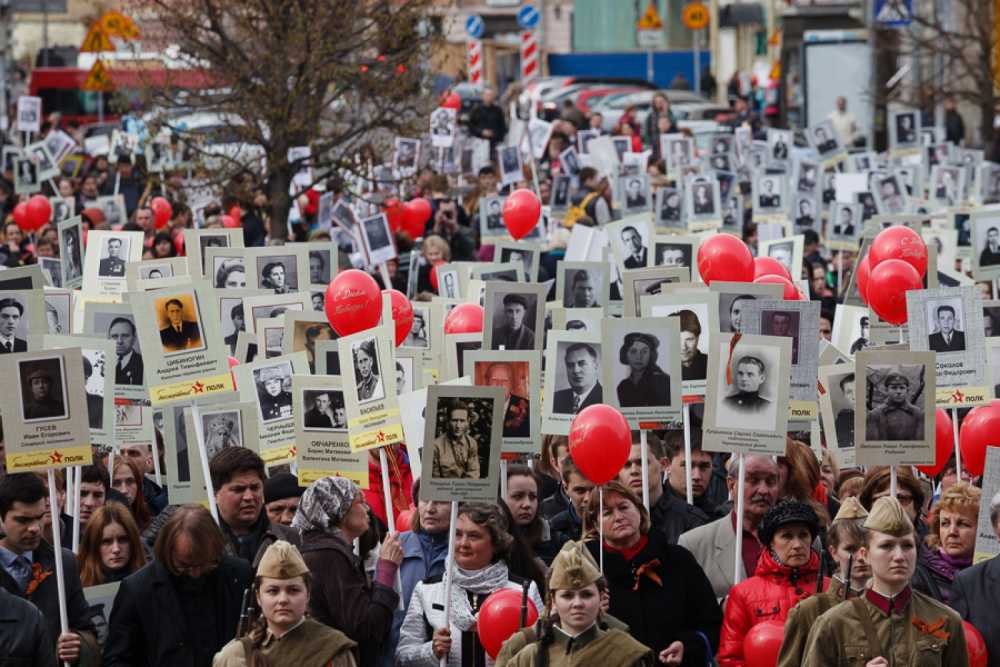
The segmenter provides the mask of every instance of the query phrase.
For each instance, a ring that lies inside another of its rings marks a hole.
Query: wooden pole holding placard
[[[63,565],[61,537],[58,522],[58,509],[55,477],[53,468],[49,468],[47,472],[50,509],[52,517],[52,536],[55,555],[55,572],[57,580],[57,589],[60,627],[63,634],[69,632],[65,578]],[[63,662],[64,667],[69,667],[69,662]]]
[[[897,478],[897,470],[895,465],[890,465],[890,493],[891,497],[896,498],[897,496],[898,481]]]
[[[81,498],[82,466],[74,466],[65,472],[69,473],[67,480],[71,478],[74,480],[73,487],[73,511],[71,516],[73,517],[72,540],[72,550],[75,554],[79,548],[80,534],[80,506]],[[54,516],[53,521],[54,528],[58,523]],[[113,471],[110,478],[113,482]]]
[[[951,412],[953,431],[953,438],[954,452],[956,467],[956,481],[962,481],[962,465],[959,438],[959,422],[957,408],[952,408]]]
[[[690,415],[690,404],[684,403],[682,408],[683,414],[683,423],[685,462],[686,494],[686,500],[689,505],[693,505],[693,493],[692,480],[693,472]]]
[[[150,448],[152,454],[152,458],[154,470],[155,481],[158,486],[162,486],[160,465],[159,460],[159,451],[154,431],[154,436],[151,441]]]
[[[209,506],[210,511],[217,524],[221,525],[209,468],[209,463],[207,453],[204,442],[204,435],[201,420],[200,410],[197,405],[192,404],[191,409],[200,461],[203,469],[203,478],[205,483]]]
[[[733,585],[739,584],[742,579],[742,568],[743,521],[744,505],[745,481],[745,457],[742,451],[738,455],[738,470],[736,508],[735,545],[735,556]]]
[[[640,430],[641,467],[642,491],[642,502],[648,514],[650,510],[649,484],[648,463],[647,440],[647,432],[644,430]]]
[[[448,549],[448,553],[446,559],[446,573],[443,581],[444,585],[444,628],[450,629],[452,597],[450,591],[453,578],[455,564],[454,561],[454,548],[456,527],[458,515],[458,501],[452,500],[451,504],[449,528]],[[447,655],[440,659],[440,667],[447,667],[448,659]]]
[[[500,476],[499,480],[500,494],[501,499],[506,503],[507,497],[507,490],[508,488],[507,483],[508,461],[501,456],[500,462]]]

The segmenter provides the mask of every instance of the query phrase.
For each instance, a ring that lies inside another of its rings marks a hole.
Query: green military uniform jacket
[[[892,601],[896,608],[889,615],[885,606],[885,598],[869,590],[864,597],[842,602],[817,620],[808,638],[801,665],[807,667],[863,666],[879,655],[887,659],[890,667],[965,667],[969,663],[961,620],[953,610],[927,596],[907,588]]]
[[[844,600],[844,585],[838,578],[831,578],[828,590],[804,599],[791,609],[786,619],[784,638],[776,667],[797,667],[801,664],[810,630],[821,615],[837,606]],[[852,590],[851,597],[858,596],[857,592]]]
[[[342,633],[310,618],[305,618],[299,625],[293,628],[280,638],[276,638],[269,631],[260,648],[262,655],[268,658],[270,664],[278,666],[285,665],[297,667],[357,667],[353,651],[358,645]],[[213,667],[245,667],[250,664],[249,656],[251,646],[248,638],[238,638],[231,641],[214,657]]]
[[[554,628],[554,640],[546,646],[548,667],[555,667],[616,665],[622,667],[651,667],[656,664],[651,650],[621,630],[602,630],[596,624],[576,637],[571,637],[558,628]],[[534,641],[517,650],[512,658],[506,644],[496,662],[496,667],[534,667],[538,651],[542,650],[540,642]],[[518,642],[510,648],[517,649]]]

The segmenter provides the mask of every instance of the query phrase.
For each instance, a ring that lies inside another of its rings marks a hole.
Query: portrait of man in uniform
[[[111,237],[104,240],[104,249],[103,256],[99,263],[98,274],[99,277],[124,277],[126,264],[124,256],[127,256],[129,239],[125,239],[117,237]]]
[[[286,389],[286,385],[291,379],[291,366],[289,362],[284,362],[276,365],[255,369],[253,375],[257,390],[257,400],[262,423],[266,423],[280,419],[291,417],[293,413],[293,402],[291,393]]]
[[[68,417],[62,363],[59,357],[22,361],[18,365],[20,379],[22,416],[25,421],[46,420]]]
[[[866,421],[866,441],[903,441],[924,440],[924,412],[922,407],[911,402],[911,390],[910,381],[907,376],[897,370],[890,370],[880,383],[874,382],[872,376],[879,372],[878,366],[870,366],[868,370],[870,387],[881,384],[884,389],[884,399],[877,401],[873,398],[872,403],[873,407],[868,413]]]
[[[759,394],[766,379],[766,368],[765,363],[761,358],[751,355],[745,355],[735,363],[733,376],[734,380],[735,392],[726,396],[723,402],[725,406],[738,413],[751,414],[758,414],[769,409],[771,401]]]
[[[584,268],[574,271],[572,277],[568,282],[568,288],[564,297],[564,306],[572,308],[591,308],[600,306],[598,293],[600,278]]]
[[[438,420],[437,430],[438,434],[433,443],[432,477],[447,479],[481,479],[479,444],[470,432],[472,410],[467,403],[458,398],[449,402],[446,408],[444,423]]]
[[[352,346],[352,352],[355,369],[355,377],[359,404],[383,399],[385,395],[384,385],[380,375],[381,364],[378,355],[376,338],[371,338],[355,342]]]
[[[307,410],[304,416],[304,425],[306,429],[317,430],[346,430],[346,422],[344,418],[344,401],[342,392],[334,390],[327,390],[304,390],[303,402],[304,406],[312,405]]]
[[[413,322],[411,329],[403,343],[403,347],[412,347],[425,349],[429,347],[427,331],[427,310],[417,307],[413,307]]]

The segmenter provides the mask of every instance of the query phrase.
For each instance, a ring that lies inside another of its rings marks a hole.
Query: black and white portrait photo
[[[818,125],[810,129],[809,134],[812,145],[823,159],[839,150],[838,137],[831,120],[828,119],[823,121]]]
[[[973,277],[979,280],[991,280],[1000,276],[1000,217],[993,212],[986,209],[981,211],[976,211],[970,218],[972,229],[972,237],[970,241],[973,246]]]
[[[761,331],[763,335],[786,337],[792,339],[791,358],[792,365],[798,364],[798,356],[800,337],[800,313],[796,311],[770,310],[764,310],[761,314]]]
[[[613,370],[616,381],[616,394],[619,406],[623,408],[650,407],[671,407],[671,377],[667,365],[670,359],[669,352],[672,341],[665,336],[658,336],[655,331],[629,331],[619,341],[617,336],[609,343],[617,352],[618,367]]]
[[[20,418],[27,423],[70,418],[67,394],[67,380],[62,356],[55,357],[24,360],[17,362],[21,413]]]
[[[894,114],[892,120],[892,129],[894,130],[892,134],[892,146],[898,148],[907,148],[919,146],[920,134],[918,111],[903,111]]]
[[[81,240],[81,229],[79,224],[62,227],[60,234],[60,258],[64,283],[70,285],[82,278],[83,272],[83,252]]]
[[[126,265],[130,247],[131,239],[126,237],[111,236],[103,239],[100,249],[100,259],[98,267],[98,276],[102,278],[124,278]]]
[[[658,188],[655,194],[656,199],[657,221],[657,226],[671,228],[683,228],[682,215],[682,197],[679,190],[672,188]]]
[[[932,197],[940,206],[951,207],[958,205],[960,198],[960,168],[950,166],[937,166],[933,168],[931,177],[932,181],[931,191]]]
[[[739,430],[751,430],[776,431],[778,414],[777,405],[777,385],[781,381],[779,372],[780,356],[779,349],[755,345],[751,350],[736,344],[732,353],[729,374],[721,363],[722,376],[717,396],[716,417],[718,427]]]
[[[743,294],[721,293],[719,300],[720,324],[722,332],[743,333],[743,312],[748,301],[755,301],[758,297],[752,294]]]
[[[793,276],[800,272],[794,270],[793,262],[794,252],[794,242],[790,240],[773,243],[768,246],[766,256],[775,259],[783,265],[789,272]]]
[[[422,349],[429,349],[430,345],[430,340],[428,332],[430,314],[427,306],[413,306],[413,323],[410,331],[402,344],[403,347],[408,347]]]
[[[353,360],[358,399],[359,404],[363,404],[384,399],[386,395],[382,378],[380,376],[382,369],[378,353],[376,338],[369,338],[354,342],[351,347]]]
[[[396,170],[402,173],[412,173],[416,170],[419,152],[419,140],[400,138],[396,137],[395,144],[394,165]]]
[[[219,311],[221,318],[221,325],[220,329],[225,345],[229,347],[231,355],[235,356],[239,333],[242,331],[246,331],[244,309],[242,298],[236,297],[221,297],[219,301]]]
[[[775,175],[760,175],[756,181],[756,199],[755,203],[758,211],[765,213],[779,212],[782,208],[783,204],[783,180],[781,176]]]
[[[276,294],[287,294],[298,290],[298,272],[295,255],[267,255],[256,257],[256,266],[260,288],[272,291]]]
[[[54,224],[70,219],[74,214],[75,199],[71,198],[55,197],[49,197],[52,208],[51,222]]]
[[[16,296],[6,296],[0,299],[0,354],[27,352],[28,317],[26,315],[26,299]]]
[[[787,165],[792,144],[792,135],[790,131],[784,130],[776,130],[770,127],[767,131],[768,161],[769,165],[778,168]]]
[[[40,185],[38,171],[38,167],[32,158],[26,156],[14,158],[15,174],[15,189],[17,193],[30,193],[40,190]]]
[[[154,280],[166,277],[173,277],[173,267],[168,263],[142,262],[138,269],[139,279],[148,280]]]
[[[537,294],[512,292],[498,295],[491,314],[492,328],[491,349],[520,350],[529,350],[536,349],[536,333],[534,329],[538,313],[539,301]]]
[[[603,389],[600,382],[600,344],[580,342],[563,341],[556,344],[555,390],[552,403],[552,413],[575,415],[583,408],[603,402]]]
[[[956,297],[943,300],[928,300],[925,307],[926,319],[929,333],[928,340],[928,349],[937,353],[958,352],[964,352],[966,348],[965,328],[964,324],[965,320],[961,297]]]
[[[334,271],[331,270],[332,256],[331,250],[327,249],[309,249],[309,259],[310,285],[328,285],[331,279],[331,275]]]
[[[561,170],[566,174],[572,176],[576,176],[581,169],[576,149],[574,147],[570,146],[560,153],[559,160],[560,160]]]
[[[575,269],[563,268],[565,276],[563,286],[562,302],[566,308],[591,308],[603,306],[603,296],[606,292],[606,274],[600,267]]]
[[[500,197],[487,197],[480,201],[480,214],[481,234],[484,236],[490,236],[505,235],[506,229],[502,214],[502,201]]]
[[[128,220],[124,200],[122,195],[114,195],[110,196],[102,196],[97,199],[96,206],[101,209],[105,216],[105,223],[109,229],[114,229],[120,225],[124,225]]]
[[[693,246],[692,242],[673,242],[656,240],[654,244],[655,250],[655,259],[654,266],[681,267],[686,267],[690,268],[692,266]]]
[[[666,159],[668,171],[672,172],[676,172],[689,165],[691,161],[691,156],[693,152],[691,139],[678,134],[676,135],[661,135],[661,151]]]
[[[522,166],[520,150],[518,146],[503,146],[498,148],[501,176],[501,184],[507,184],[516,183],[524,178]]]
[[[240,289],[245,288],[247,283],[246,274],[245,261],[243,257],[228,257],[215,255],[213,259],[212,275],[214,276],[214,287],[221,289]]]
[[[855,241],[860,233],[861,206],[858,204],[836,202],[833,208],[832,219],[831,238]]]
[[[283,361],[277,363],[256,368],[252,372],[257,395],[257,402],[261,423],[265,424],[278,420],[293,417],[293,400],[291,390],[292,365],[290,361]]]
[[[647,177],[639,176],[625,178],[621,180],[621,184],[623,195],[624,206],[626,213],[639,212],[645,211],[649,209],[649,182]]]
[[[693,218],[713,216],[717,214],[714,194],[712,184],[709,179],[702,177],[695,177],[688,183],[691,190],[691,214]]]
[[[244,447],[243,428],[240,410],[223,410],[215,411],[206,409],[200,412],[206,453],[209,460],[224,449],[231,447]]]
[[[458,398],[444,399],[437,402],[435,414],[426,416],[435,420],[434,439],[430,444],[433,449],[432,460],[432,478],[445,479],[464,479],[477,480],[489,476],[490,452],[494,399],[471,398],[465,399]]]
[[[899,181],[895,175],[891,175],[878,179],[876,194],[880,213],[885,214],[900,214],[906,212],[906,199]]]
[[[362,234],[370,262],[374,265],[384,263],[396,256],[396,250],[392,240],[392,235],[386,214],[381,214],[362,220],[361,225]]]
[[[796,194],[794,201],[794,222],[796,229],[811,229],[815,228],[819,220],[817,214],[817,206],[815,200],[811,195],[803,194]]]
[[[625,269],[634,269],[645,268],[648,264],[648,257],[649,251],[647,238],[648,234],[648,227],[644,224],[638,223],[634,224],[627,224],[619,228],[609,229],[609,234],[616,231],[618,238],[612,241],[617,245],[616,251]]]
[[[553,211],[564,211],[570,206],[570,193],[572,177],[568,175],[563,174],[554,176],[551,188],[550,205]]]
[[[869,406],[866,412],[865,441],[919,441],[925,438],[925,416],[923,395],[925,387],[924,375],[928,370],[923,366],[904,366],[897,364],[870,364],[865,367]]]
[[[133,317],[129,315],[121,315],[98,313],[94,318],[96,332],[106,330],[108,339],[114,341],[116,358],[114,362],[115,384],[130,386],[142,386],[144,381],[144,366]]]
[[[62,287],[62,274],[61,263],[58,257],[38,257],[37,261],[43,273],[47,275],[52,287]]]
[[[456,119],[456,110],[439,107],[430,113],[430,132],[432,145],[436,147],[452,147],[454,143],[457,126]]]
[[[343,391],[331,389],[304,389],[302,404],[305,410],[303,417],[305,430],[347,432],[347,421]]]
[[[499,257],[501,263],[520,263],[523,268],[523,274],[529,282],[534,281],[538,272],[534,270],[536,255],[539,251],[527,248],[517,247],[499,247],[500,252]]]

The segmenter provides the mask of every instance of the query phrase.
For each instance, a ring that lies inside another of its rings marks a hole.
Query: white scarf
[[[455,565],[453,572],[453,580],[446,583],[451,599],[451,622],[463,632],[471,630],[476,625],[476,616],[473,612],[467,593],[471,592],[477,594],[489,594],[505,587],[509,579],[507,566],[505,562],[500,561],[478,570],[467,570]]]

